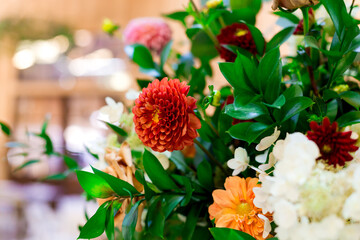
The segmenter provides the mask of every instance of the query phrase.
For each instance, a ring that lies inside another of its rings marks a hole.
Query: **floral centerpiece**
[[[96,238],[105,232],[108,239],[239,239],[247,240],[261,239],[360,239],[360,153],[359,149],[360,117],[359,71],[357,56],[360,47],[358,21],[352,17],[354,3],[347,5],[341,0],[273,0],[274,13],[291,24],[266,41],[259,29],[254,26],[257,14],[262,4],[261,0],[233,1],[209,0],[202,8],[191,1],[184,11],[172,13],[165,16],[183,24],[191,44],[191,53],[181,54],[172,49],[171,30],[162,19],[138,19],[131,22],[123,32],[126,53],[149,78],[137,80],[142,92],[136,94],[134,104],[127,113],[122,104],[108,99],[109,104],[100,111],[108,116],[106,124],[117,136],[108,142],[103,155],[92,154],[107,167],[92,166],[92,172],[82,170],[76,165],[68,168],[76,173],[80,184],[88,196],[97,200],[99,208],[81,229],[79,239]],[[216,90],[208,79],[214,74],[209,62],[218,56],[222,59],[217,66],[230,85]],[[293,35],[302,35],[296,55],[281,58],[279,47]],[[107,20],[103,28],[111,34],[119,28]],[[320,8],[324,8],[332,21],[316,17]],[[39,136],[50,142],[44,129]],[[301,9],[302,19],[293,13]],[[67,164],[74,163],[63,157]],[[52,154],[51,149],[44,153]]]

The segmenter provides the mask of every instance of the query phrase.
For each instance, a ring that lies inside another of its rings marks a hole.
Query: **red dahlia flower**
[[[134,114],[135,129],[140,139],[146,146],[150,147],[155,151],[161,152],[166,151],[182,150],[185,146],[189,146],[193,144],[193,139],[197,137],[197,131],[201,126],[200,120],[195,116],[194,111],[196,107],[196,99],[190,96],[186,96],[191,88],[185,82],[181,82],[177,79],[169,79],[165,78],[160,81],[156,80],[149,84],[147,88],[144,88],[138,98],[135,102],[135,106],[132,111]]]
[[[312,131],[308,131],[307,135],[308,139],[314,141],[318,146],[320,150],[321,156],[318,158],[325,160],[330,165],[337,166],[335,165],[344,166],[346,161],[350,161],[354,158],[348,152],[354,152],[359,148],[355,146],[356,140],[352,139],[351,138],[352,131],[342,132],[338,131],[338,125],[336,121],[331,124],[329,118],[324,118],[321,127],[315,122],[313,121],[309,124]]]
[[[244,49],[250,52],[255,55],[257,52],[256,46],[250,31],[246,24],[242,23],[233,23],[233,24],[222,29],[220,33],[217,37],[220,45],[233,45]],[[234,62],[237,55],[224,47],[220,46],[218,50],[220,54],[221,58],[228,62]]]

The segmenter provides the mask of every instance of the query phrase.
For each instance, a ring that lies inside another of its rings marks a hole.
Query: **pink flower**
[[[171,30],[169,26],[162,19],[158,18],[138,18],[131,21],[126,27],[123,33],[123,37],[126,45],[135,44],[135,43],[144,45],[151,50],[160,53],[165,45],[171,40]]]

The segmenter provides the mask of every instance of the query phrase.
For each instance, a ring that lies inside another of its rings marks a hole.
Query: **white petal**
[[[133,89],[131,89],[126,93],[125,97],[129,100],[136,100],[139,96],[141,92],[137,91]]]
[[[249,163],[249,160],[246,149],[242,148],[243,147],[239,147],[235,150],[234,157],[234,158],[243,163]]]
[[[242,172],[240,168],[238,168],[234,170],[232,174],[232,176],[236,176],[241,172]]]
[[[112,106],[116,105],[116,104],[115,100],[110,97],[106,97],[105,99],[105,103],[106,101],[107,105]]]
[[[261,236],[265,239],[268,236],[271,231],[271,227],[269,219],[265,216],[261,214],[258,214],[258,217],[264,221],[264,227],[263,236]]]
[[[262,139],[258,145],[256,146],[256,150],[258,151],[262,151],[270,147],[278,138],[280,134],[280,131],[277,130],[277,127],[275,127],[274,133],[270,136],[268,136]]]
[[[235,169],[239,167],[240,166],[240,162],[236,159],[231,159],[227,162],[227,166],[232,169]]]

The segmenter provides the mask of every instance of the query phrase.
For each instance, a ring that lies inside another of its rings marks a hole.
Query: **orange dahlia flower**
[[[182,150],[185,146],[189,146],[193,144],[193,139],[197,137],[197,131],[201,126],[200,120],[195,116],[194,111],[196,107],[196,99],[190,96],[186,96],[191,88],[185,82],[181,82],[177,79],[169,79],[165,78],[160,81],[156,80],[149,84],[147,88],[144,88],[135,103],[134,109],[133,107],[135,130],[140,139],[146,146],[150,147],[155,151],[161,152],[166,151]]]
[[[215,223],[216,227],[222,227],[236,229],[247,233],[254,237],[258,240],[262,240],[270,237],[269,233],[271,229],[270,225],[270,221],[272,221],[272,217],[270,213],[264,214],[262,213],[262,209],[258,208],[252,203],[255,196],[253,192],[253,187],[260,187],[258,178],[246,178],[246,179],[236,176],[234,177],[228,177],[225,182],[225,190],[215,190],[213,193],[214,203],[209,208],[210,220],[215,219]]]

